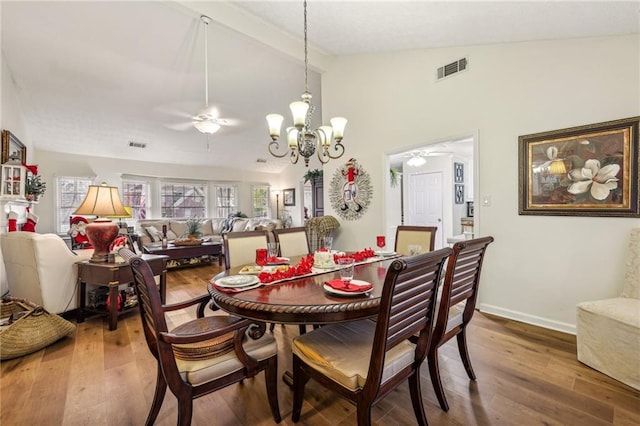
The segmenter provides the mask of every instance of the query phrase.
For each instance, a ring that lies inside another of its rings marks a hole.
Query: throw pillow
[[[178,238],[186,235],[187,231],[187,228],[186,221],[171,221],[170,224],[170,228]]]
[[[147,227],[143,227],[153,242],[157,242],[161,241],[162,237],[162,232],[159,230],[154,226],[145,226]]]

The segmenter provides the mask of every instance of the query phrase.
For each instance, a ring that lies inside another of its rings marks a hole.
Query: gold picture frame
[[[640,217],[640,202],[638,196],[639,181],[638,162],[639,154],[638,133],[640,125],[640,116],[528,135],[519,136],[519,215],[589,216],[618,217]]]
[[[26,162],[26,158],[27,150],[25,145],[21,143],[19,139],[13,134],[7,130],[2,130],[1,141],[1,145],[0,164],[4,164],[9,160],[9,156],[14,153],[17,153],[21,162],[24,163]]]

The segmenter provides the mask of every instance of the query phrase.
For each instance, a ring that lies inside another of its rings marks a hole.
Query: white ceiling
[[[30,141],[37,147],[61,152],[179,164],[222,166],[277,173],[288,161],[275,159],[267,153],[268,136],[264,116],[271,111],[288,116],[288,104],[298,98],[304,87],[302,60],[302,2],[281,1],[241,2],[161,1],[139,2],[22,2],[2,1],[2,57],[14,83]],[[639,33],[639,2],[556,2],[352,1],[310,1],[309,10],[310,61],[314,70],[326,69],[333,55],[467,45]],[[208,14],[215,22],[209,26],[209,100],[230,123],[212,136],[205,136],[184,123],[204,107],[204,52],[200,14]],[[311,92],[319,99],[319,73],[310,71]],[[127,146],[130,141],[148,144],[144,151]],[[348,123],[344,141],[348,149]],[[265,158],[268,162],[256,164],[258,158]]]

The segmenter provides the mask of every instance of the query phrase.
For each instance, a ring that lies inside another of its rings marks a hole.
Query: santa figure
[[[342,175],[346,177],[347,181],[343,187],[343,198],[344,204],[341,210],[345,211],[349,208],[349,204],[352,203],[356,206],[356,211],[360,211],[363,207],[356,201],[357,197],[357,187],[356,180],[360,172],[358,167],[354,158],[351,158],[346,162],[347,170],[342,172]]]

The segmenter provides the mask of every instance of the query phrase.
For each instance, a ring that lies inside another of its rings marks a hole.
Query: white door
[[[433,172],[431,173],[410,174],[409,178],[408,211],[406,217],[405,224],[410,225],[429,226],[433,226],[438,228],[435,241],[435,250],[444,247],[442,224],[443,211],[442,198],[442,172]]]

